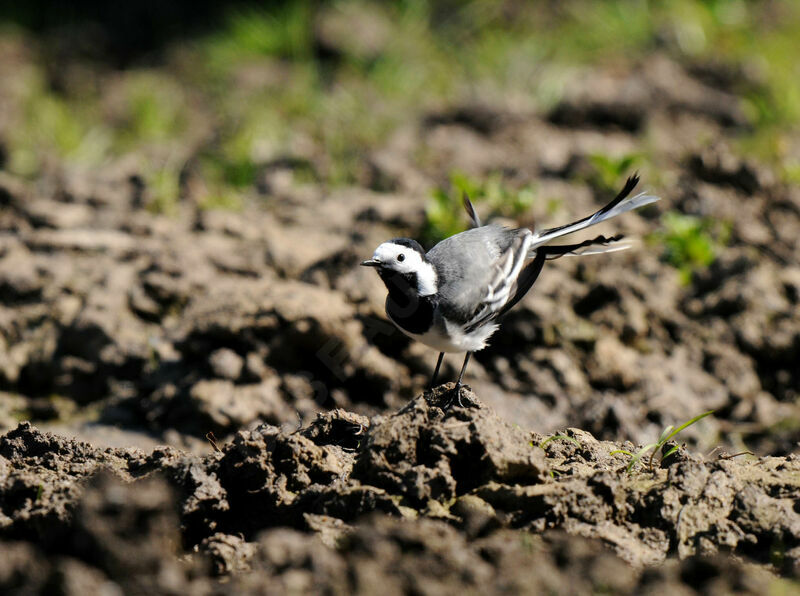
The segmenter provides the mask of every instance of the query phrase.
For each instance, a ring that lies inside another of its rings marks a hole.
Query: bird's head
[[[437,276],[434,268],[430,262],[426,259],[424,250],[419,243],[411,239],[400,238],[385,242],[377,247],[371,259],[361,262],[362,266],[374,267],[388,287],[391,280],[396,281],[398,277],[406,281],[411,288],[415,289],[418,295],[423,296],[434,294],[437,289]]]

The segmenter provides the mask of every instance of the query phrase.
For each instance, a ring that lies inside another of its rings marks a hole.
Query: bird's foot
[[[454,390],[459,407],[464,408],[464,404],[462,403],[461,396],[461,391],[463,386],[462,383],[458,382],[455,387]]]
[[[470,407],[473,405],[471,401],[468,400],[466,406],[462,400],[462,390],[464,386],[462,383],[458,382],[449,393],[450,393],[449,399],[444,408],[445,411],[449,410],[454,404],[454,402],[457,402],[460,408]]]

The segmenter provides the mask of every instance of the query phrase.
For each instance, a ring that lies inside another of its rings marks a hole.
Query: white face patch
[[[424,260],[422,255],[412,248],[391,242],[384,242],[374,252],[373,259],[380,261],[382,267],[403,274],[416,274],[417,280],[417,289],[420,296],[427,296],[437,292],[437,278],[436,273],[432,265]]]

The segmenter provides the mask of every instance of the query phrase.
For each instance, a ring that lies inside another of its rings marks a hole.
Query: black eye
[[[397,256],[397,260],[401,262],[405,260],[405,255],[401,253]]]

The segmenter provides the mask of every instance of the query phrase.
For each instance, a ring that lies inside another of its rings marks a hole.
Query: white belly
[[[489,338],[498,328],[498,324],[490,324],[477,329],[469,334],[463,332],[458,325],[453,324],[443,318],[445,329],[435,326],[422,335],[409,332],[398,326],[400,330],[408,336],[440,352],[471,352],[478,351],[486,347]]]

